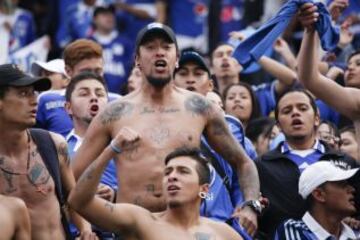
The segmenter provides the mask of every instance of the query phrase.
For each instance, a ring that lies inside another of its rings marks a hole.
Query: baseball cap
[[[187,63],[192,62],[197,64],[200,68],[204,70],[211,76],[209,68],[201,55],[194,51],[186,51],[182,53],[179,60],[179,67],[175,70],[175,74],[181,67]]]
[[[0,65],[0,86],[12,86],[17,87],[33,85],[36,91],[45,91],[51,88],[51,83],[48,78],[38,77],[33,77],[27,74],[26,74],[22,71],[20,69],[17,65],[13,64],[4,64]]]
[[[42,69],[43,69],[50,72],[63,74],[66,75],[65,68],[65,64],[63,59],[55,59],[48,62],[36,61],[32,63],[31,68],[31,73],[35,76],[39,76]]]
[[[305,168],[300,177],[299,182],[299,193],[305,200],[311,193],[315,189],[325,182],[334,182],[339,181],[346,180],[354,176],[358,172],[359,168],[349,169],[351,170],[345,170],[335,165],[330,161],[319,161]]]
[[[169,41],[170,42],[175,44],[176,45],[176,49],[178,49],[178,47],[175,34],[171,28],[161,23],[154,22],[147,25],[138,32],[136,40],[136,51],[145,41],[145,40],[150,38],[151,36],[156,35],[162,35],[166,37]]]

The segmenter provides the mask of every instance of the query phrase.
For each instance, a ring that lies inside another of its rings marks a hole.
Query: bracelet
[[[119,147],[115,146],[114,141],[113,139],[110,144],[110,146],[111,150],[118,154],[120,154],[122,151]]]

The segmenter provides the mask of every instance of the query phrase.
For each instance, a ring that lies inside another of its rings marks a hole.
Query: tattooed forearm
[[[226,124],[225,120],[219,119],[215,119],[211,121],[210,122],[209,124],[210,134],[217,136],[230,135],[230,133]]]
[[[185,109],[191,112],[195,115],[203,115],[208,114],[211,109],[211,104],[203,97],[195,95],[193,95],[185,100]]]
[[[102,124],[105,125],[117,120],[124,116],[124,115],[129,114],[133,111],[133,105],[127,102],[114,102],[102,113],[100,117],[101,121]]]

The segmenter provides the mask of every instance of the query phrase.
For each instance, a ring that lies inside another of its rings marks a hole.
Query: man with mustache
[[[143,80],[142,89],[113,102],[94,118],[79,149],[74,161],[73,168],[76,176],[79,177],[86,167],[98,157],[116,134],[123,127],[129,127],[140,134],[141,140],[134,146],[125,150],[117,162],[118,181],[120,184],[117,196],[117,202],[133,203],[154,212],[165,210],[166,205],[165,198],[161,187],[163,160],[173,149],[184,146],[191,147],[199,147],[202,133],[206,135],[212,147],[219,153],[236,169],[243,192],[245,200],[254,200],[259,198],[259,188],[257,171],[253,163],[230,133],[221,111],[204,97],[175,87],[172,78],[179,56],[175,35],[169,27],[158,23],[153,23],[148,25],[139,32],[136,42],[136,52],[135,61],[142,73]],[[241,213],[240,222],[256,228],[256,213],[249,207],[244,207]]]
[[[275,110],[275,118],[279,127],[285,136],[285,141],[281,142],[277,148],[272,151],[265,154],[258,159],[256,163],[259,174],[262,194],[268,198],[270,202],[269,208],[264,212],[259,221],[259,230],[269,238],[272,238],[276,228],[280,223],[289,218],[300,219],[306,211],[305,202],[298,193],[297,188],[300,173],[310,165],[317,162],[320,158],[327,159],[337,159],[337,164],[345,168],[352,168],[356,166],[356,163],[341,153],[332,151],[322,142],[317,139],[316,134],[316,130],[320,122],[319,113],[315,101],[309,93],[303,90],[298,90],[294,89],[284,94],[277,103]]]

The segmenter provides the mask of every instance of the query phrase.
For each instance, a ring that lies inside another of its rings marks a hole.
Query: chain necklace
[[[45,187],[44,187],[40,185],[44,185],[45,181],[46,183],[50,177],[50,175],[48,175],[48,176],[45,180],[38,184],[34,182],[33,181],[29,175],[30,164],[31,156],[31,138],[30,134],[28,130],[26,130],[27,136],[27,155],[26,172],[13,172],[6,169],[1,166],[0,167],[1,170],[5,173],[9,175],[24,176],[26,176],[29,182],[36,188],[36,192],[38,192],[44,195],[46,195],[48,191],[47,191]]]

